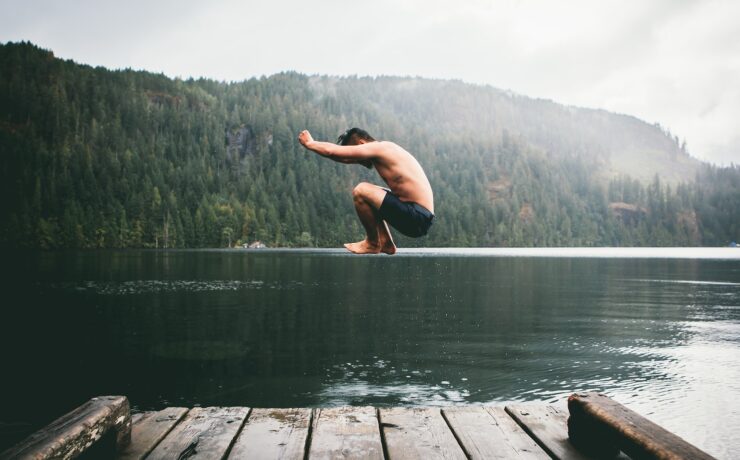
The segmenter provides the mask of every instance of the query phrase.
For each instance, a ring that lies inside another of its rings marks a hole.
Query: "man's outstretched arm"
[[[369,143],[358,145],[343,146],[328,142],[315,141],[306,129],[299,134],[298,140],[304,147],[332,160],[345,163],[359,163],[369,167],[374,157],[377,156],[377,143]]]

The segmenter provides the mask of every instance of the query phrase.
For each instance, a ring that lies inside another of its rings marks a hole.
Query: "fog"
[[[69,2],[2,0],[0,4],[0,42],[28,40],[54,51],[58,56],[93,65],[143,69],[181,77],[205,77],[233,81],[292,69],[309,74],[354,75],[414,75],[486,84],[533,97],[550,99],[566,104],[597,108],[634,115],[650,123],[658,122],[687,143],[692,156],[719,164],[740,163],[740,136],[736,128],[740,106],[740,3],[727,0],[627,2],[467,1],[462,5],[452,1],[382,0],[368,4],[331,0],[313,4],[295,1],[253,2],[151,2],[135,1],[105,5],[89,0]]]

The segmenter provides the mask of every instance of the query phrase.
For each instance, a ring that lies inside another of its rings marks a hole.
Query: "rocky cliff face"
[[[648,212],[645,208],[632,204],[621,202],[611,202],[609,206],[610,211],[619,219],[626,224],[633,225],[640,221]]]
[[[256,139],[252,129],[243,123],[241,126],[226,131],[226,141],[229,157],[238,159],[242,158],[248,154],[255,154]]]
[[[249,125],[242,124],[237,127],[225,130],[225,139],[227,150],[229,160],[239,160],[251,155],[256,155],[260,146],[269,147],[272,143],[273,136],[270,132],[258,133]]]

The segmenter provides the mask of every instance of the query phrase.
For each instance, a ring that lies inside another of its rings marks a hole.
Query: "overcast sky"
[[[600,108],[634,115],[651,123],[658,122],[686,141],[691,155],[719,164],[740,163],[740,0],[601,0],[595,1],[391,0],[355,1],[350,0],[174,1],[66,1],[0,0],[0,42],[28,40],[64,58],[103,67],[144,69],[182,78],[203,76],[223,80],[237,80],[289,70],[313,74],[350,75],[404,75],[459,79],[571,105]]]

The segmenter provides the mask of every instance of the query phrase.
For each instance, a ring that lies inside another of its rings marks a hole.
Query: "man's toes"
[[[380,248],[370,244],[365,241],[353,243],[347,243],[343,245],[351,252],[359,254],[376,253],[380,252]]]

